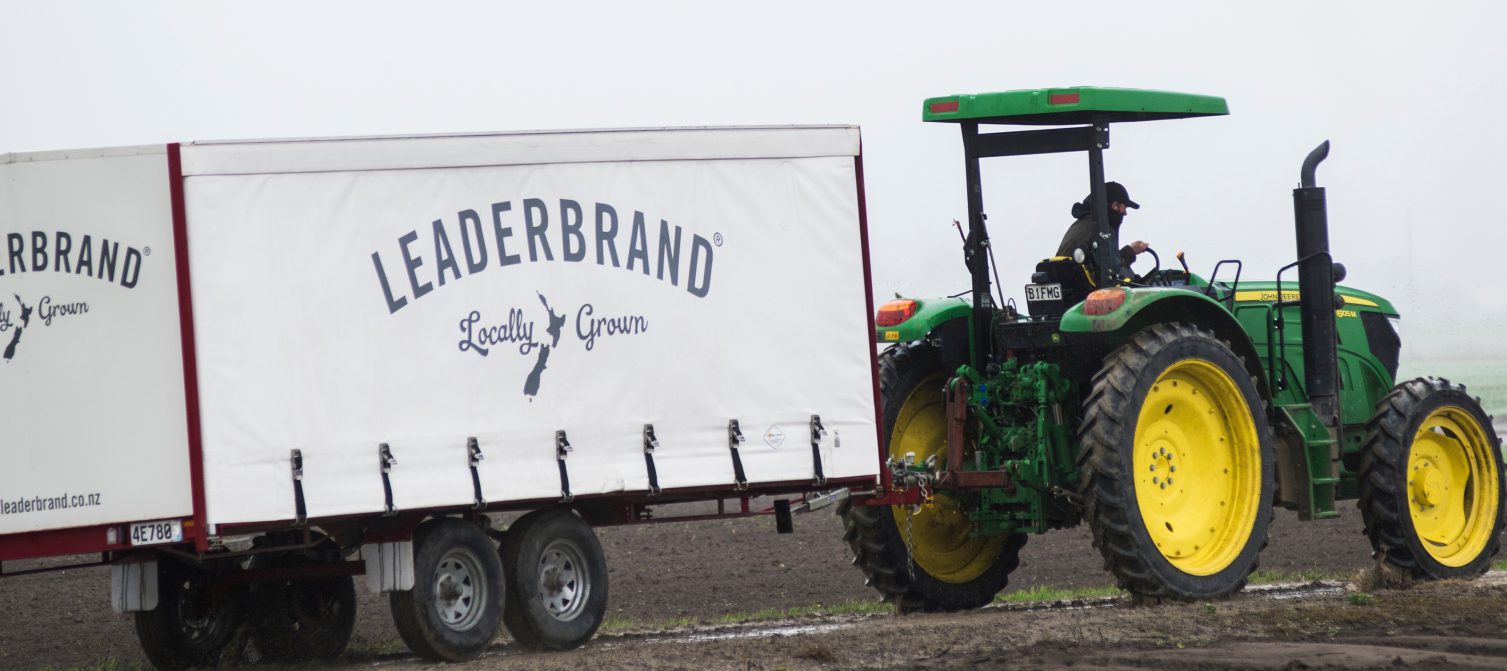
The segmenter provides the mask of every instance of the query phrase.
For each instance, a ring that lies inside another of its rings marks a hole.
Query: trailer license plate
[[[1026,285],[1026,297],[1028,301],[1054,301],[1062,299],[1062,291],[1060,283],[1040,285]]]
[[[130,528],[130,543],[134,546],[175,543],[182,542],[183,538],[182,522],[178,520],[168,520],[170,521],[149,522],[132,524]]]

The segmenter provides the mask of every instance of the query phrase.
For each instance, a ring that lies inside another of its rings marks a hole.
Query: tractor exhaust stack
[[[1318,166],[1327,157],[1330,145],[1327,139],[1307,155],[1301,170],[1301,186],[1293,191],[1299,271],[1300,309],[1301,318],[1306,392],[1317,415],[1329,426],[1336,427],[1338,422],[1337,401],[1338,377],[1335,290],[1335,265],[1329,252],[1325,188],[1315,185],[1315,173]]]

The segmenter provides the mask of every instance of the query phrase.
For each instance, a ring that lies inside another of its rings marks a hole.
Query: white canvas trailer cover
[[[8,462],[25,454],[26,471],[0,470],[0,496],[70,490],[102,493],[100,507],[0,518],[0,534],[168,517],[192,518],[199,529],[465,506],[674,491],[729,491],[777,484],[874,482],[878,472],[872,331],[861,201],[858,129],[851,127],[768,127],[600,131],[182,144],[146,156],[127,178],[70,173],[81,158],[31,155],[8,159],[0,236],[21,246],[0,261],[0,295],[18,290],[87,305],[87,312],[28,328],[25,354],[0,366],[0,408],[0,422],[22,440],[0,442]],[[137,251],[135,289],[77,273],[80,237],[94,229]],[[16,178],[48,160],[58,166],[55,192],[16,187]],[[103,371],[144,355],[154,358],[125,383]],[[132,211],[99,196],[117,189],[131,194]],[[153,306],[115,306],[151,287]],[[52,260],[48,269],[29,263],[41,243]],[[148,509],[117,505],[138,498],[159,501]],[[812,448],[812,416],[827,429]],[[747,440],[729,444],[733,421]],[[80,346],[97,365],[76,364]],[[58,231],[73,231],[66,255]],[[32,214],[51,208],[57,225]],[[658,443],[646,458],[646,429]]]

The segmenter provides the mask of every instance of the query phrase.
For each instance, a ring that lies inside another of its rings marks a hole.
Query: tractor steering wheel
[[[1141,282],[1148,286],[1155,286],[1159,284],[1166,286],[1170,286],[1170,279],[1161,276],[1160,267],[1160,261],[1159,256],[1149,245],[1144,251],[1152,256],[1154,264],[1153,269],[1140,277]]]

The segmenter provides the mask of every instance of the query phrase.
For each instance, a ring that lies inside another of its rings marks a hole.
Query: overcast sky
[[[1407,357],[1507,356],[1507,311],[1502,308],[1507,178],[1507,137],[1497,116],[1507,109],[1507,5],[1494,2],[1264,2],[1239,10],[1214,2],[931,3],[713,2],[388,3],[7,2],[0,9],[0,152],[235,138],[726,124],[851,123],[862,125],[876,295],[944,295],[968,287],[952,218],[965,219],[960,142],[955,126],[919,122],[922,99],[943,94],[1075,85],[1153,88],[1225,96],[1231,117],[1116,125],[1105,165],[1143,207],[1128,218],[1122,236],[1149,241],[1167,261],[1183,249],[1195,271],[1205,273],[1221,258],[1243,258],[1246,278],[1269,278],[1294,257],[1291,193],[1303,155],[1324,138],[1335,145],[1318,178],[1329,190],[1332,250],[1351,272],[1347,284],[1382,294],[1398,304]],[[1068,222],[1070,204],[1088,192],[1083,155],[993,160],[985,166],[986,202],[1006,293],[1019,297],[1036,260],[1052,253]]]

